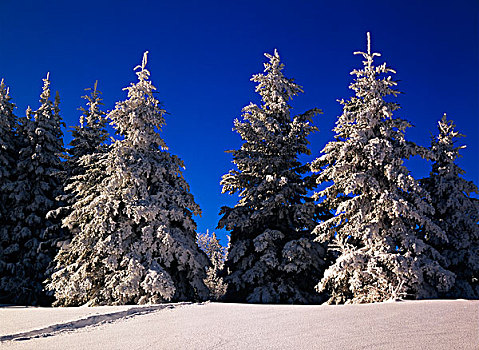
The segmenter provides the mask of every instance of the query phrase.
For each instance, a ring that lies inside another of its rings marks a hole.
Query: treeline
[[[101,95],[95,83],[85,101],[79,126],[73,127],[70,148],[64,147],[58,94],[52,101],[47,74],[37,110],[28,109],[25,117],[17,117],[6,84],[0,84],[0,303],[39,305],[95,305],[136,304],[209,299],[239,302],[276,303],[360,303],[402,298],[479,298],[479,201],[470,195],[479,192],[475,184],[462,178],[464,171],[454,164],[462,147],[455,143],[461,135],[444,115],[428,149],[404,138],[409,122],[394,116],[399,104],[390,101],[398,94],[391,67],[375,65],[368,34],[368,52],[355,52],[363,57],[363,67],[353,70],[352,98],[341,101],[343,112],[336,122],[334,139],[323,148],[322,155],[311,163],[301,163],[299,155],[310,155],[308,137],[317,130],[312,121],[321,110],[316,108],[292,117],[290,101],[303,90],[293,79],[285,77],[278,52],[266,55],[265,71],[252,77],[262,102],[245,106],[233,126],[244,142],[239,149],[230,151],[236,166],[220,181],[225,193],[240,194],[235,207],[223,207],[218,227],[232,232],[227,250],[220,246],[215,235],[197,234],[193,216],[201,213],[182,174],[183,161],[170,152],[160,134],[166,112],[154,96],[145,54],[141,65],[136,67],[138,81],[126,88],[128,97],[107,114],[101,110]],[[416,154],[433,162],[429,177],[415,180],[403,162]],[[120,137],[108,143],[107,122]]]

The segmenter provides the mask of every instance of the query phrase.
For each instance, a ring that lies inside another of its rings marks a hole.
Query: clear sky
[[[196,219],[199,231],[217,231],[222,238],[224,233],[215,229],[221,205],[235,205],[236,198],[221,193],[220,178],[232,168],[231,155],[223,151],[238,148],[242,141],[232,130],[234,118],[240,117],[242,107],[252,102],[259,103],[250,76],[263,70],[264,53],[277,49],[285,65],[285,75],[296,80],[306,91],[291,102],[296,115],[316,106],[325,112],[315,120],[320,131],[310,138],[312,155],[304,160],[316,158],[327,141],[332,139],[332,129],[341,109],[337,99],[348,99],[353,93],[348,87],[352,80],[351,69],[361,67],[361,57],[352,55],[354,51],[366,49],[366,31],[372,34],[372,50],[383,54],[376,63],[385,61],[397,71],[398,89],[403,92],[397,99],[402,108],[397,114],[416,125],[406,132],[407,139],[428,147],[431,132],[437,133],[437,122],[445,111],[467,137],[461,141],[467,145],[458,163],[466,172],[466,178],[479,184],[479,2],[475,0],[335,1],[311,0],[173,1],[130,1],[0,0],[0,75],[9,87],[19,115],[24,115],[27,106],[37,109],[43,79],[49,71],[53,90],[60,91],[62,116],[68,126],[77,124],[85,88],[91,87],[96,79],[103,96],[106,110],[112,110],[115,102],[127,98],[122,88],[137,80],[132,68],[141,62],[143,51],[150,50],[148,66],[153,83],[159,91],[159,98],[169,113],[163,135],[172,152],[184,160],[186,167],[184,174],[204,214]],[[419,178],[428,175],[430,165],[425,161],[417,159],[408,163],[413,175]],[[65,132],[66,145],[71,141],[71,133]]]

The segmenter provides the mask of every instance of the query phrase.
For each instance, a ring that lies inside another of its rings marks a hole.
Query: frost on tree
[[[109,137],[105,128],[107,120],[104,112],[99,108],[102,104],[101,93],[97,88],[97,80],[94,85],[93,89],[85,89],[91,91],[90,95],[81,96],[86,100],[87,108],[81,107],[78,109],[83,112],[79,119],[80,125],[72,127],[72,133],[73,139],[70,144],[71,148],[67,151],[72,159],[77,160],[84,155],[96,153],[102,150],[105,142]]]
[[[10,194],[14,187],[14,179],[17,155],[17,147],[16,126],[17,120],[14,113],[15,105],[11,102],[11,98],[9,94],[9,89],[4,83],[3,78],[0,83],[0,277],[0,303],[7,303],[11,301],[12,297],[9,285],[10,279],[4,277],[10,275],[9,268],[9,261],[13,260],[18,250],[18,243],[11,235],[12,226],[11,209],[11,201]]]
[[[289,100],[302,91],[301,87],[282,75],[283,65],[276,50],[273,55],[265,54],[270,61],[264,64],[266,73],[254,75],[251,80],[257,83],[256,91],[261,97],[262,105],[251,104],[243,108],[242,121],[234,120],[235,129],[244,142],[240,149],[231,151],[237,168],[222,177],[223,191],[231,194],[239,193],[239,201],[233,208],[223,207],[218,227],[231,231],[231,241],[225,266],[228,289],[225,299],[230,301],[266,303],[309,303],[318,301],[318,296],[314,289],[315,282],[322,276],[325,252],[321,244],[312,241],[311,229],[315,226],[316,210],[314,202],[306,195],[312,184],[303,177],[309,168],[298,160],[300,154],[310,154],[307,136],[316,129],[312,124],[312,117],[321,111],[316,108],[291,119]]]
[[[81,181],[83,187],[87,186],[94,187],[93,185],[99,182],[102,175],[105,171],[104,167],[102,168],[91,168],[87,174],[87,169],[103,163],[98,163],[99,159],[109,150],[105,142],[109,136],[106,127],[107,120],[104,112],[100,109],[100,105],[102,105],[101,92],[97,90],[97,82],[95,82],[93,89],[85,89],[91,91],[90,95],[81,96],[87,101],[87,108],[81,107],[78,109],[83,112],[80,118],[80,125],[72,128],[72,134],[73,138],[70,143],[69,156],[66,167],[67,166],[65,186],[65,200],[68,205],[64,210],[71,211],[71,206],[75,201],[75,189],[77,186],[76,182]]]
[[[227,247],[223,247],[220,243],[215,233],[209,234],[208,229],[206,233],[197,233],[197,243],[199,247],[209,258],[211,265],[206,271],[206,278],[204,282],[210,291],[210,299],[214,300],[218,300],[222,298],[226,292],[227,286],[220,275],[224,267],[224,263],[227,256]]]
[[[8,213],[10,210],[7,205],[8,191],[11,190],[11,182],[15,166],[17,138],[16,137],[16,117],[14,113],[15,105],[11,102],[11,98],[9,94],[9,89],[4,83],[3,78],[0,83],[0,197],[0,223],[2,224],[2,228],[7,219]]]
[[[6,268],[1,278],[2,292],[11,303],[36,305],[50,303],[51,299],[43,289],[42,284],[46,277],[46,271],[56,252],[56,242],[59,232],[55,228],[55,222],[45,218],[48,212],[57,208],[59,204],[56,198],[61,192],[61,183],[60,176],[63,166],[60,158],[64,152],[61,127],[63,123],[59,114],[58,96],[53,103],[50,99],[50,82],[47,74],[40,97],[40,107],[35,112],[28,108],[26,118],[22,118],[18,128],[19,135],[21,139],[14,186],[10,194],[12,199],[10,211],[12,223],[12,227],[9,233],[10,245],[8,253],[5,260]]]
[[[75,305],[138,304],[185,300],[202,300],[208,298],[208,290],[203,282],[208,259],[196,244],[196,227],[192,214],[199,214],[200,210],[189,191],[188,185],[181,173],[184,164],[179,158],[169,153],[165,144],[158,132],[165,123],[164,116],[165,112],[153,94],[155,89],[149,79],[150,72],[146,69],[147,56],[145,52],[142,65],[137,67],[138,82],[126,88],[128,95],[127,100],[117,103],[115,108],[107,116],[121,138],[113,142],[107,153],[98,157],[87,169],[85,174],[75,181],[77,200],[70,215],[64,221],[64,225],[73,231],[72,241],[60,251],[56,258],[56,270],[47,288],[55,290],[56,305]]]
[[[440,293],[447,292],[454,283],[454,274],[444,268],[445,259],[427,242],[432,239],[447,239],[443,231],[428,218],[433,212],[428,195],[411,175],[404,164],[404,160],[417,154],[425,156],[428,151],[404,139],[404,132],[411,125],[406,121],[392,115],[400,107],[395,103],[386,101],[399,93],[393,89],[396,83],[390,74],[395,72],[384,64],[375,67],[373,60],[379,53],[371,53],[368,33],[368,52],[356,52],[364,57],[364,68],[351,71],[356,78],[350,87],[356,94],[348,101],[341,101],[343,112],[336,123],[334,141],[328,143],[322,151],[323,155],[314,161],[312,167],[313,171],[321,171],[317,179],[318,183],[333,183],[315,195],[316,199],[323,198],[325,204],[335,212],[335,216],[319,224],[314,231],[321,242],[332,241],[338,252],[337,260],[325,271],[324,276],[317,287],[318,291],[329,295],[329,303],[353,302],[351,303],[377,302],[399,297],[418,298],[436,297]]]
[[[458,298],[479,298],[479,200],[471,197],[472,192],[478,194],[478,188],[473,182],[465,180],[462,176],[465,172],[454,162],[460,156],[459,151],[466,146],[456,146],[457,138],[464,137],[455,128],[454,122],[447,119],[445,114],[438,124],[439,134],[431,139],[431,149],[434,161],[429,177],[421,180],[421,184],[430,194],[435,211],[433,218],[436,224],[446,233],[447,239],[431,239],[431,244],[445,256],[447,268],[454,272],[457,276],[455,286],[446,296]]]
[[[82,193],[85,193],[87,187],[92,189],[104,173],[105,168],[95,168],[86,174],[88,168],[95,165],[98,160],[108,149],[105,143],[109,136],[105,128],[107,120],[104,112],[100,110],[100,105],[102,105],[101,92],[97,90],[97,82],[95,82],[93,89],[88,88],[84,90],[91,90],[90,95],[81,96],[86,100],[86,107],[80,107],[79,110],[83,112],[79,119],[80,125],[74,126],[71,131],[73,138],[70,144],[71,147],[67,150],[68,154],[63,175],[63,181],[64,193],[60,198],[63,206],[47,214],[47,218],[51,218],[61,222],[72,210],[72,206],[76,200],[75,190],[78,184],[75,182],[82,181]],[[59,246],[67,243],[71,238],[71,234],[70,230],[64,228],[62,236],[64,242],[59,242]],[[89,195],[97,195],[94,191]]]
[[[10,208],[9,207],[9,193],[12,189],[12,181],[16,164],[17,143],[16,132],[16,117],[14,113],[15,105],[11,102],[11,98],[9,94],[9,89],[4,83],[3,78],[0,83],[0,234],[2,244],[0,247],[1,250],[5,244],[8,244],[8,225]],[[0,261],[4,260],[1,258],[1,254]]]

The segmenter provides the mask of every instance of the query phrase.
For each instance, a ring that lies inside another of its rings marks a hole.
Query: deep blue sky
[[[366,49],[366,31],[372,32],[372,50],[383,54],[376,63],[385,61],[397,71],[398,89],[405,93],[396,99],[402,107],[398,114],[416,125],[407,131],[406,138],[425,146],[429,145],[430,132],[437,133],[436,124],[444,112],[456,122],[458,129],[468,136],[461,141],[467,145],[458,164],[466,171],[466,178],[479,184],[479,53],[479,2],[475,0],[343,1],[284,0],[208,1],[124,1],[48,1],[0,0],[0,75],[11,88],[11,94],[18,107],[17,114],[23,115],[28,104],[36,110],[43,79],[49,70],[53,89],[60,91],[62,115],[68,126],[77,123],[83,90],[99,79],[99,88],[103,93],[106,110],[111,110],[116,101],[126,99],[122,88],[137,80],[132,68],[140,63],[143,51],[150,50],[148,66],[162,102],[169,113],[163,135],[171,151],[184,160],[186,167],[185,176],[197,201],[203,209],[203,216],[196,219],[200,231],[215,230],[221,205],[235,205],[236,198],[221,194],[220,177],[232,168],[231,156],[223,151],[240,147],[241,139],[232,130],[233,120],[249,102],[259,103],[250,76],[263,70],[264,54],[277,48],[286,67],[284,74],[303,86],[305,92],[291,102],[296,114],[317,106],[325,112],[315,120],[320,132],[311,137],[312,161],[332,136],[331,130],[342,108],[335,100],[350,97],[351,69],[361,66],[361,57],[352,55],[354,51]],[[420,159],[409,163],[412,172],[417,178],[428,175],[430,164]],[[66,132],[66,144],[72,136]]]

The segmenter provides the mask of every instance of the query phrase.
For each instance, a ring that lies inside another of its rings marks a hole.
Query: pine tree
[[[107,120],[105,117],[105,113],[99,108],[102,104],[101,93],[97,88],[97,80],[94,85],[93,89],[88,88],[84,90],[91,90],[90,96],[89,94],[81,97],[87,101],[87,108],[81,107],[78,109],[83,112],[80,118],[80,125],[72,128],[72,134],[73,138],[70,144],[70,148],[68,151],[72,160],[72,166],[74,167],[77,160],[83,155],[97,153],[103,148],[105,142],[109,136],[105,128]]]
[[[0,82],[0,197],[0,222],[4,223],[9,209],[6,205],[8,196],[6,189],[12,186],[10,184],[13,171],[15,165],[17,141],[16,134],[16,125],[17,119],[14,113],[15,105],[11,102],[11,98],[9,94],[9,88],[4,83],[3,78]]]
[[[57,208],[59,204],[56,198],[61,192],[61,182],[60,175],[63,169],[61,158],[64,152],[61,127],[63,123],[59,114],[59,98],[54,103],[50,99],[50,80],[47,74],[40,97],[40,107],[35,112],[28,108],[26,117],[22,119],[18,127],[19,133],[22,140],[16,172],[15,184],[11,197],[13,201],[11,209],[13,225],[10,235],[12,249],[6,261],[8,273],[2,274],[2,293],[10,303],[22,304],[43,305],[49,304],[52,300],[43,289],[42,283],[46,277],[46,271],[56,252],[57,231],[49,229],[55,224],[45,217],[48,212]]]
[[[479,298],[479,200],[470,196],[473,192],[478,194],[478,188],[472,181],[468,181],[463,178],[465,171],[455,164],[456,159],[460,156],[459,151],[466,146],[456,146],[457,138],[465,136],[456,131],[453,121],[444,116],[438,123],[439,135],[431,139],[431,150],[435,161],[429,177],[421,180],[421,184],[430,194],[435,211],[433,219],[438,226],[446,233],[447,239],[436,239],[431,241],[432,245],[443,254],[447,262],[446,266],[456,274],[456,285],[447,295],[457,298]]]
[[[208,298],[208,290],[204,284],[205,268],[208,264],[207,256],[200,251],[196,244],[195,224],[191,215],[200,213],[200,209],[189,192],[189,187],[181,173],[183,162],[177,157],[169,153],[165,144],[158,132],[165,123],[163,110],[153,95],[155,89],[149,79],[150,72],[146,69],[147,56],[145,52],[142,65],[137,67],[138,82],[127,87],[128,99],[117,103],[115,108],[107,116],[122,139],[113,142],[107,153],[99,156],[75,182],[75,192],[78,198],[71,213],[64,221],[64,225],[74,232],[71,243],[62,249],[56,257],[56,270],[47,288],[54,290],[57,305],[155,303],[167,301],[200,300]],[[82,163],[89,154],[81,158]]]
[[[3,78],[0,83],[0,276],[5,276],[10,274],[8,265],[12,255],[15,255],[18,249],[18,244],[11,236],[12,225],[11,210],[11,200],[10,195],[14,187],[14,178],[16,165],[18,140],[16,136],[16,128],[17,118],[14,113],[15,105],[11,102],[11,98],[9,94],[9,89],[4,83]],[[0,278],[0,303],[5,303],[10,301],[8,279]]]
[[[335,140],[328,143],[322,151],[323,155],[313,162],[312,171],[321,171],[317,179],[318,183],[332,183],[315,195],[315,199],[324,198],[323,204],[335,212],[335,216],[320,223],[314,230],[321,242],[333,241],[338,253],[336,262],[325,271],[324,276],[317,287],[318,291],[329,293],[329,303],[344,303],[377,302],[405,296],[415,298],[437,297],[438,293],[448,291],[454,283],[454,274],[444,268],[444,258],[426,242],[430,238],[446,239],[445,233],[427,217],[433,213],[428,196],[404,165],[404,159],[418,154],[426,157],[428,151],[404,139],[405,129],[412,126],[406,121],[392,115],[400,107],[387,99],[398,94],[393,88],[396,84],[390,74],[395,72],[384,64],[374,67],[373,58],[381,54],[371,52],[368,32],[368,52],[355,52],[365,58],[363,69],[351,71],[357,77],[350,87],[356,94],[348,101],[341,101],[343,111],[334,128]]]
[[[215,233],[209,234],[208,229],[206,233],[197,233],[197,243],[199,247],[209,258],[211,265],[206,271],[206,275],[205,284],[210,291],[210,299],[214,300],[218,300],[222,298],[226,292],[227,288],[227,284],[225,283],[220,275],[224,267],[224,265],[227,255],[227,248],[221,245]]]
[[[55,222],[54,229],[59,230],[62,241],[57,243],[60,247],[66,244],[72,239],[72,232],[66,227],[61,227],[61,222],[72,212],[72,205],[77,201],[74,189],[76,186],[75,181],[79,180],[83,181],[83,187],[88,186],[92,187],[99,182],[98,178],[85,177],[86,169],[101,157],[108,149],[105,143],[109,136],[105,127],[107,122],[104,112],[100,110],[100,105],[102,105],[101,92],[97,90],[97,80],[94,85],[93,89],[89,88],[85,89],[87,91],[91,90],[90,95],[81,96],[86,100],[87,108],[81,107],[78,109],[83,112],[79,119],[80,125],[74,126],[71,131],[73,138],[67,151],[68,155],[65,163],[65,169],[62,174],[63,190],[63,194],[58,198],[61,202],[62,206],[48,213],[47,218]],[[95,172],[95,176],[102,176],[104,169]],[[99,194],[95,192],[91,194]]]
[[[261,97],[262,105],[251,104],[243,108],[242,121],[236,119],[234,131],[238,132],[244,142],[240,149],[231,151],[237,168],[224,175],[222,181],[223,193],[239,193],[240,200],[233,208],[223,207],[218,227],[231,230],[231,240],[226,263],[228,289],[225,300],[271,303],[308,303],[318,301],[313,281],[322,277],[324,249],[320,244],[313,242],[310,232],[315,225],[316,216],[314,202],[306,196],[311,184],[303,178],[309,167],[298,160],[300,154],[310,155],[307,138],[317,128],[312,125],[312,117],[322,111],[314,109],[291,119],[289,100],[301,92],[301,87],[283,75],[282,71],[284,67],[276,50],[273,55],[265,54],[269,61],[265,66],[264,74],[255,74],[251,80],[257,83],[256,91]]]

